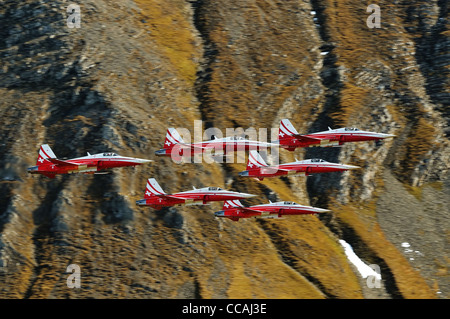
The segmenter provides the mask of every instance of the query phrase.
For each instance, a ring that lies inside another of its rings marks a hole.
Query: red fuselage
[[[180,205],[203,205],[209,202],[249,198],[255,196],[255,195],[219,189],[213,190],[208,190],[208,188],[203,188],[190,191],[173,194],[151,195],[147,195],[142,199],[137,201],[136,204],[142,206],[149,206],[158,209],[171,206]]]
[[[330,210],[313,207],[300,205],[292,202],[278,202],[263,205],[259,205],[253,206],[247,208],[243,207],[237,207],[223,210],[215,213],[215,217],[224,217],[236,221],[242,218],[262,217],[265,218],[280,218],[287,215],[299,215],[316,214],[326,212]]]
[[[335,172],[340,171],[345,171],[351,169],[358,168],[357,166],[340,164],[336,163],[332,163],[317,159],[318,160],[308,160],[300,161],[289,163],[273,166],[266,166],[251,168],[243,172],[238,173],[240,176],[244,176],[253,177],[261,179],[267,177],[271,177],[289,175],[300,175],[307,176],[312,174],[323,173]]]
[[[57,174],[68,174],[77,173],[92,174],[113,168],[140,165],[151,161],[147,160],[129,157],[125,157],[112,153],[102,153],[104,154],[89,155],[89,156],[67,160],[47,159],[41,159],[38,161],[38,165],[28,168],[28,172],[32,174],[41,174],[49,177],[53,177]]]
[[[231,152],[235,152],[252,150],[256,150],[273,146],[275,147],[279,145],[276,144],[240,139],[234,140],[235,139],[223,138],[225,139],[220,139],[190,144],[176,144],[168,146],[166,144],[163,149],[156,151],[155,154],[159,156],[169,156],[173,157],[192,156],[208,152],[212,154],[227,154]]]
[[[356,129],[342,128],[343,129],[338,129],[302,135],[298,138],[294,136],[285,135],[279,139],[280,146],[289,150],[293,150],[299,147],[329,147],[342,145],[347,142],[357,142],[377,140],[381,140],[390,137],[394,137],[394,135],[364,131]]]

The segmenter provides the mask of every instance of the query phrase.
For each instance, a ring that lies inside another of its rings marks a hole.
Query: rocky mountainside
[[[376,1],[381,9],[381,28],[367,28],[367,4],[357,0],[314,0],[292,1],[258,0],[121,0],[115,1],[5,0],[0,7],[0,239],[0,298],[448,298],[449,294],[449,139],[449,32],[447,28],[447,1]],[[281,118],[289,118],[301,134],[348,125],[398,136],[381,142],[349,143],[340,148],[280,150],[280,162],[313,157],[361,166],[362,170],[258,181],[241,179],[237,174],[246,164],[193,163],[179,164],[153,155],[162,145],[167,127],[194,129],[194,120],[203,120],[203,128],[277,128]],[[319,216],[295,216],[281,220],[218,220],[213,214],[223,203],[202,207],[176,207],[159,211],[137,207],[148,177],[155,177],[168,193],[204,186],[216,186],[261,195],[245,202],[246,206],[274,200],[289,200],[329,209],[333,212]],[[35,164],[40,144],[49,144],[59,158],[68,158],[106,151],[155,160],[151,165],[118,169],[111,175],[69,175],[50,178],[27,175],[26,168]],[[382,277],[381,288],[370,288],[347,257],[338,240],[346,240],[365,263],[379,265]],[[81,268],[81,288],[68,289],[66,268],[75,263]],[[68,28],[68,5],[80,4],[81,28]]]

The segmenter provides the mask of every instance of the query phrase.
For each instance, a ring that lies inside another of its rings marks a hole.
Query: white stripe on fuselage
[[[190,144],[199,147],[204,147],[208,146],[213,147],[217,144],[221,145],[225,143],[225,146],[272,146],[272,143],[261,142],[257,141],[243,140],[237,140],[219,139],[215,139],[217,140],[213,140],[197,143]]]
[[[263,205],[258,205],[249,207],[250,209],[255,208],[253,209],[261,208],[280,209],[296,209],[309,210],[313,211],[316,209],[313,207],[308,206],[304,206],[298,205],[299,206],[293,205],[277,205],[265,204]]]
[[[285,167],[294,166],[305,166],[321,168],[331,168],[342,167],[342,164],[334,163],[328,163],[330,162],[324,163],[320,163],[302,162],[294,162],[290,163],[281,164],[277,167],[280,169],[284,169]]]
[[[62,160],[68,162],[74,161],[85,160],[100,160],[111,159],[115,161],[135,161],[138,159],[129,157],[113,156],[99,156],[91,155],[93,156],[88,156],[70,159],[68,160]]]
[[[239,193],[231,192],[219,192],[215,191],[207,192],[209,191],[196,192],[195,190],[193,191],[187,191],[174,194],[175,195],[187,194],[198,195],[218,195],[233,196],[240,195]]]
[[[327,138],[327,136],[332,135],[342,135],[350,136],[371,137],[376,136],[380,133],[364,131],[346,131],[332,130],[328,130],[330,131],[325,131],[307,134],[307,136],[314,137]]]

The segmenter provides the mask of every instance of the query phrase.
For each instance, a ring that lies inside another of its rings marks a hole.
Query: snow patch
[[[410,249],[411,245],[407,242],[403,242],[402,244],[401,242],[401,247],[404,248],[404,253],[411,254],[409,253],[414,253],[420,256],[424,256],[421,252],[417,250],[413,250],[411,247]],[[410,260],[414,260],[415,259],[411,257]]]
[[[367,278],[369,276],[373,276],[378,279],[381,280],[381,275],[379,274],[361,260],[354,252],[351,246],[347,242],[343,240],[339,240],[340,243],[344,248],[345,253],[350,262],[357,268],[363,278]]]

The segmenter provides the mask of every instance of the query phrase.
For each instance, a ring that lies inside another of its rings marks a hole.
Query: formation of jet
[[[321,159],[309,159],[300,161],[298,160],[294,162],[271,166],[267,165],[261,155],[256,151],[250,151],[246,171],[239,172],[239,176],[252,177],[262,181],[265,177],[271,177],[288,175],[289,176],[307,176],[312,174],[342,171],[359,168],[358,166],[335,163],[331,163]]]
[[[234,221],[238,221],[242,218],[250,218],[254,217],[267,218],[272,218],[276,219],[286,215],[296,215],[315,214],[329,212],[329,210],[325,209],[308,206],[304,206],[290,201],[282,201],[273,203],[244,207],[239,200],[229,200],[224,202],[223,208],[221,211],[215,212],[215,216],[230,219]]]
[[[279,145],[284,148],[293,151],[299,147],[332,147],[339,146],[347,142],[355,142],[377,140],[385,139],[391,137],[395,137],[395,135],[360,130],[356,128],[343,128],[333,129],[329,128],[328,131],[324,131],[303,135],[298,133],[292,124],[287,118],[280,121],[279,136]]]
[[[56,156],[48,144],[45,144],[40,146],[39,154],[36,165],[28,168],[27,171],[32,174],[40,174],[53,179],[58,174],[71,174],[75,173],[92,174],[108,174],[110,169],[118,167],[134,166],[152,162],[151,160],[121,156],[115,153],[101,153],[92,155],[88,153],[87,156],[65,160],[57,159]]]
[[[206,187],[198,189],[194,188],[193,190],[172,194],[166,194],[154,178],[147,179],[147,183],[144,198],[135,202],[140,206],[149,206],[156,209],[160,209],[164,207],[168,207],[176,205],[205,205],[209,202],[216,201],[221,201],[241,199],[250,198],[256,196],[251,194],[237,192],[225,190],[219,187]]]
[[[180,157],[186,155],[193,156],[207,151],[211,151],[212,155],[221,156],[225,155],[229,152],[254,150],[268,148],[272,146],[278,146],[278,144],[249,140],[242,137],[236,136],[221,138],[216,138],[208,141],[204,141],[197,143],[185,143],[181,136],[175,128],[169,128],[167,131],[164,146],[162,149],[155,151],[155,155],[162,156]]]
[[[192,156],[210,151],[212,156],[225,156],[228,152],[249,151],[248,161],[246,170],[239,173],[240,176],[257,178],[261,181],[266,177],[285,176],[307,176],[312,174],[341,171],[360,168],[357,166],[332,163],[319,159],[310,159],[271,166],[267,165],[257,150],[266,149],[273,146],[278,146],[292,151],[299,147],[331,147],[340,146],[344,143],[385,139],[396,135],[364,131],[354,128],[342,128],[302,135],[300,135],[287,118],[280,121],[278,141],[271,143],[250,140],[236,136],[214,139],[197,143],[185,143],[179,133],[174,127],[167,130],[165,142],[163,148],[154,153],[159,156],[172,156],[170,157]],[[222,217],[237,221],[243,218],[259,217],[264,218],[280,218],[285,215],[317,214],[330,211],[326,209],[300,205],[294,202],[282,201],[274,203],[245,207],[241,204],[240,200],[256,196],[251,194],[236,192],[223,189],[219,187],[207,187],[171,194],[165,193],[154,177],[147,180],[144,198],[136,201],[137,206],[147,206],[157,209],[178,205],[205,205],[209,202],[218,201],[224,201],[223,210],[214,213],[216,217]],[[36,165],[28,168],[27,171],[32,174],[38,174],[53,178],[58,174],[70,174],[74,173],[91,174],[108,174],[112,168],[141,165],[153,161],[145,159],[121,156],[110,152],[91,155],[65,160],[57,159],[55,155],[48,144],[44,144],[40,148]]]

